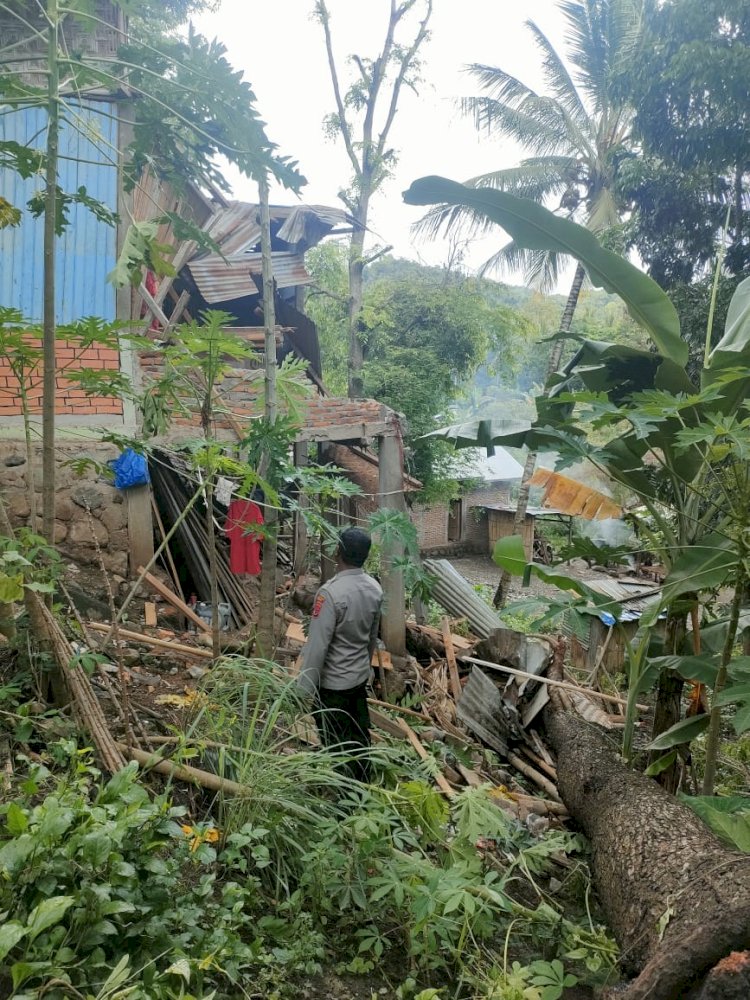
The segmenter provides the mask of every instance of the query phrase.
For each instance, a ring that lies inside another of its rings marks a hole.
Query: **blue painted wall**
[[[57,323],[63,323],[93,315],[114,321],[116,313],[115,290],[105,279],[116,263],[116,228],[99,221],[84,206],[74,205],[69,208],[69,226],[57,242],[57,275],[56,304]],[[87,107],[73,107],[65,112],[67,119],[61,130],[59,184],[64,192],[74,192],[84,185],[89,195],[103,203],[113,211],[117,210],[117,109],[113,103],[98,103]],[[43,260],[43,220],[33,218],[25,207],[28,199],[43,188],[43,177],[23,180],[10,170],[0,170],[0,194],[24,213],[19,227],[0,229],[0,305],[19,309],[26,318],[39,323],[42,318]],[[43,148],[46,140],[46,113],[39,108],[0,114],[0,139],[14,140],[36,149]]]

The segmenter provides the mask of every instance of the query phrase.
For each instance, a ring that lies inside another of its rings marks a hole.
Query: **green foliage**
[[[409,471],[422,482],[428,492],[441,484],[450,484],[462,471],[462,462],[442,440],[423,437],[435,428],[451,406],[464,397],[478,368],[490,355],[500,358],[519,357],[528,340],[528,326],[515,311],[493,301],[489,284],[437,269],[410,268],[407,263],[384,261],[373,267],[373,276],[366,282],[360,328],[365,354],[364,376],[365,392],[406,416]],[[331,391],[346,392],[348,284],[346,274],[346,249],[341,245],[329,244],[312,250],[307,258],[316,284],[307,297],[306,309],[319,329],[326,384]],[[517,370],[508,364],[509,373]]]
[[[23,600],[25,590],[48,594],[54,592],[54,582],[60,574],[62,567],[60,556],[45,540],[27,528],[21,528],[16,533],[16,537],[12,539],[5,536],[0,536],[0,603],[8,603],[19,602]]]
[[[582,227],[556,216],[540,205],[499,191],[471,188],[440,177],[426,177],[414,182],[403,198],[408,204],[427,205],[439,203],[467,207],[480,216],[498,224],[508,232],[519,246],[542,251],[551,250],[572,256],[583,264],[592,283],[622,297],[634,319],[648,331],[655,345],[664,357],[683,365],[687,359],[687,350],[679,335],[679,324],[674,306],[658,285],[623,258],[601,246],[596,237]]]
[[[732,206],[726,263],[729,274],[741,274],[748,261],[746,203],[750,149],[748,121],[748,74],[750,66],[750,38],[745,6],[742,0],[669,0],[645,5],[644,31],[630,59],[619,67],[618,89],[630,100],[635,111],[634,126],[644,152],[643,162],[631,161],[632,177],[628,188],[637,209],[631,227],[634,244],[656,278],[667,284],[699,278],[706,263],[712,259],[717,235],[723,228],[728,204]]]
[[[152,800],[137,778],[136,765],[130,765],[103,785],[84,754],[65,748],[71,760],[69,773],[56,779],[42,766],[32,766],[21,792],[1,808],[5,824],[0,832],[0,906],[5,916],[0,945],[17,1000],[45,997],[60,1000],[72,989],[104,997],[113,986],[113,968],[133,1000],[170,1000],[185,996],[185,984],[195,996],[234,997],[242,979],[274,961],[270,949],[281,942],[274,927],[258,916],[258,880],[237,868],[230,852],[224,859],[225,880],[217,880],[216,851],[206,842],[191,842],[176,821],[185,810],[171,807],[163,796]],[[304,968],[320,951],[310,932],[300,935],[298,946],[285,939],[286,963]]]
[[[681,799],[716,833],[733,847],[750,854],[750,798],[742,795],[726,796],[696,796],[680,795]]]

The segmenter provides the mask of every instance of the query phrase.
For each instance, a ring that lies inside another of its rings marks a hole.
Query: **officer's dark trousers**
[[[364,782],[369,781],[369,763],[362,754],[371,746],[369,730],[370,720],[367,702],[366,683],[350,689],[338,690],[320,688],[318,694],[318,709],[315,716],[322,743],[325,747],[349,753],[351,758],[343,767],[351,777]]]

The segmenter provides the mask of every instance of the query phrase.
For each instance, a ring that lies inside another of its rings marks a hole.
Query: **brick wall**
[[[95,346],[84,348],[74,342],[59,342],[56,347],[57,371],[56,384],[56,413],[60,415],[122,415],[123,408],[121,399],[88,395],[75,382],[65,377],[65,373],[84,368],[100,371],[117,371],[120,366],[119,352],[116,348]],[[22,406],[19,384],[6,360],[0,357],[0,417],[21,416]],[[26,375],[27,395],[30,412],[36,414],[41,413],[43,390],[43,367],[41,362]],[[41,340],[29,339],[29,347],[41,349]]]
[[[473,550],[484,552],[488,551],[488,517],[486,511],[480,506],[472,506],[465,510],[464,515],[463,529],[461,541]]]
[[[420,549],[427,549],[446,545],[448,532],[448,517],[449,509],[447,503],[428,504],[413,504],[411,510],[411,516],[417,532]]]

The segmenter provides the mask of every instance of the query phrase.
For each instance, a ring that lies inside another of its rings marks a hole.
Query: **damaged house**
[[[131,123],[123,95],[96,94],[78,102],[78,128],[62,123],[60,185],[64,191],[84,188],[118,219],[114,226],[76,202],[68,207],[68,224],[57,243],[56,321],[60,326],[94,316],[109,324],[117,321],[148,338],[151,345],[139,350],[114,337],[104,346],[57,341],[56,450],[58,461],[55,539],[69,571],[69,582],[79,580],[85,593],[101,591],[100,564],[120,589],[152,558],[155,538],[169,530],[174,512],[158,493],[158,481],[117,491],[101,468],[118,455],[118,447],[101,441],[100,430],[138,440],[141,417],[129,399],[86,392],[66,371],[120,372],[141,390],[161,370],[163,344],[179,337],[180,324],[214,308],[231,314],[232,331],[260,350],[264,346],[258,206],[187,185],[178,192],[147,170],[131,193],[124,190],[121,165],[110,151],[123,148]],[[378,493],[385,505],[403,505],[400,429],[396,414],[375,400],[336,399],[324,393],[317,331],[303,311],[304,290],[310,279],[304,264],[304,253],[329,235],[351,232],[351,220],[338,208],[299,205],[271,207],[272,266],[275,291],[277,363],[290,355],[303,359],[313,392],[302,408],[302,424],[294,448],[299,465],[336,445],[377,446],[380,462]],[[0,361],[0,460],[4,498],[14,526],[30,523],[29,478],[22,414],[25,404],[35,441],[39,441],[43,371],[38,360],[23,374],[23,389],[7,357]],[[0,302],[36,325],[42,320],[42,220],[24,211],[19,225],[0,228]],[[218,252],[177,237],[169,223],[159,226],[158,242],[167,246],[174,274],[163,278],[148,272],[137,287],[116,287],[107,279],[121,257],[131,221],[163,220],[169,212],[186,219],[209,235]],[[230,440],[257,414],[259,356],[226,377],[220,389],[227,408],[219,419]],[[0,138],[28,146],[44,126],[42,110],[24,109],[0,115]],[[101,28],[79,40],[101,54],[115,54],[122,32],[120,13],[108,3],[97,4]],[[39,179],[0,169],[0,192],[11,205],[23,206],[38,192]],[[164,446],[174,446],[195,432],[196,420],[176,421]],[[207,600],[197,563],[179,584]],[[403,625],[394,614],[389,642],[396,653],[403,647]],[[235,600],[239,624],[249,610]],[[33,463],[39,463],[41,449],[34,445]],[[80,471],[83,457],[95,463]],[[4,29],[4,42],[15,41]],[[191,541],[183,540],[183,556]]]

